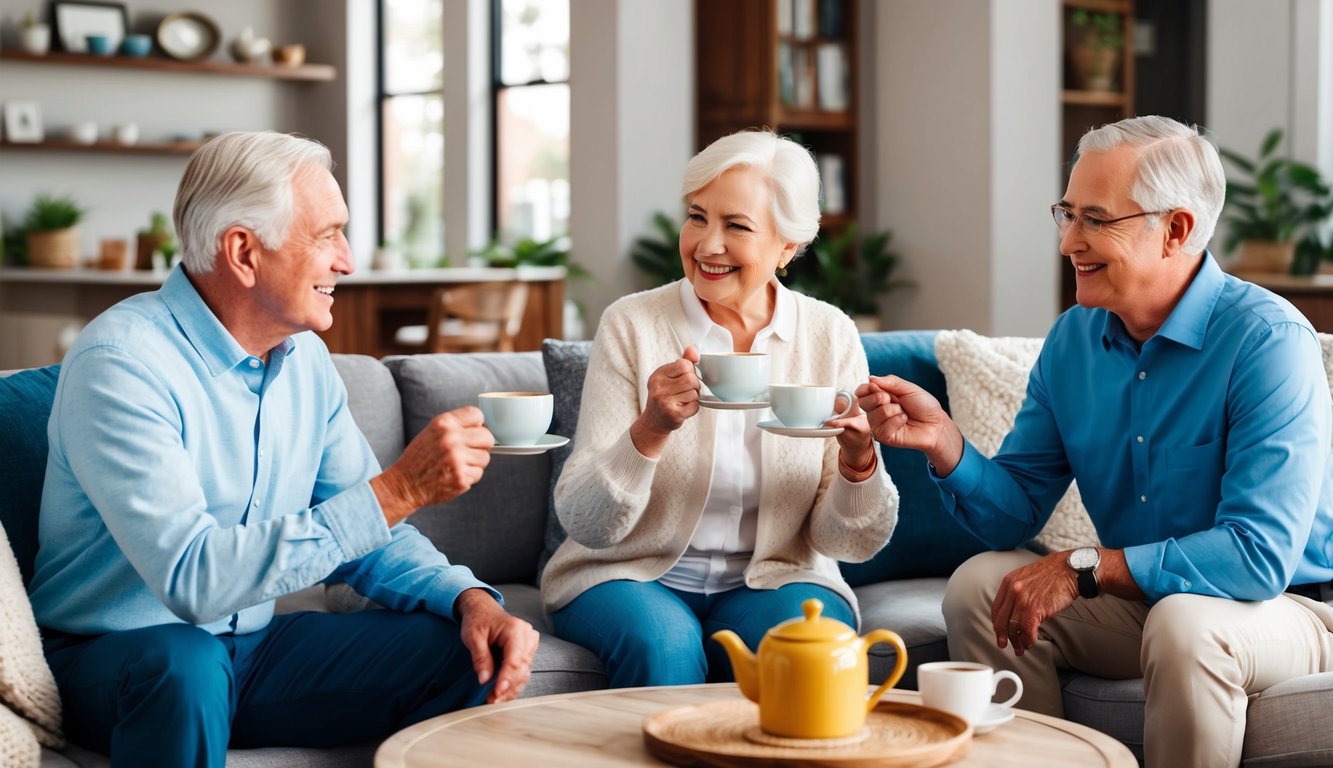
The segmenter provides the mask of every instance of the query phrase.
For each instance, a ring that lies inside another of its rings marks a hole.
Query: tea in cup
[[[696,367],[700,379],[719,400],[730,402],[750,402],[760,397],[769,386],[770,361],[768,355],[763,353],[703,353]]]
[[[553,395],[549,393],[533,392],[489,392],[478,395],[478,401],[486,425],[493,435],[497,444],[509,446],[533,446],[548,432],[553,414]]]
[[[947,661],[925,663],[918,667],[918,685],[925,706],[955,714],[974,726],[991,707],[1010,708],[1019,700],[1023,692],[1022,680],[1013,672],[1006,670],[996,671],[980,663]],[[1000,681],[1006,679],[1012,680],[1017,690],[1006,700],[998,703],[992,702]]]
[[[826,420],[845,417],[853,408],[854,400],[849,392],[829,386],[794,384],[774,385],[769,386],[770,404],[774,414],[784,427],[798,429],[819,428]],[[836,401],[839,396],[846,400],[846,407],[840,412],[835,412]]]

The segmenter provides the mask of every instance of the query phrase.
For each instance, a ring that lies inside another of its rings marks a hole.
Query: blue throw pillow
[[[555,513],[554,489],[566,461],[573,449],[573,440],[579,416],[583,387],[592,345],[590,341],[561,341],[547,338],[542,345],[542,355],[549,388],[553,396],[553,416],[550,433],[571,438],[571,443],[552,451],[550,494],[544,549],[538,568],[539,579],[547,562],[567,536]]]
[[[26,370],[0,379],[0,464],[4,469],[0,473],[0,520],[18,562],[24,585],[31,580],[38,543],[38,520],[48,452],[47,430],[59,369],[58,364],[44,368]]]
[[[854,586],[892,579],[949,576],[957,566],[973,555],[986,550],[984,545],[961,527],[944,508],[938,489],[929,476],[924,456],[916,451],[880,446],[882,464],[901,494],[898,523],[890,542],[870,560],[863,563],[842,563],[840,567],[845,579]],[[875,376],[894,374],[917,384],[938,398],[945,408],[949,407],[944,377],[938,367],[934,351],[936,331],[892,331],[861,335],[870,373]]]

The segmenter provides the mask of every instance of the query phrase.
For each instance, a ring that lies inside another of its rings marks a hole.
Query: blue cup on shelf
[[[86,41],[88,52],[97,55],[108,55],[112,53],[112,48],[109,36],[97,34],[91,34],[86,36]]]
[[[146,34],[131,34],[126,36],[121,46],[121,52],[127,56],[136,57],[145,57],[151,52],[152,44],[152,37]]]

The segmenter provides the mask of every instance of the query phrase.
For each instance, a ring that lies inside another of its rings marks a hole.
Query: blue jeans
[[[80,745],[106,753],[116,766],[224,766],[228,746],[243,748],[274,746],[331,747],[381,740],[405,726],[452,710],[483,703],[490,687],[478,685],[471,659],[455,623],[430,614],[372,610],[348,614],[300,613],[276,616],[266,628],[251,634],[214,636],[190,624],[169,624],[91,637],[51,634],[44,647],[63,701],[65,734]]]
[[[823,615],[856,626],[850,605],[834,591],[811,583],[792,583],[775,590],[758,590],[742,587],[711,595],[675,590],[656,582],[621,581],[604,582],[587,590],[550,616],[556,635],[594,651],[607,672],[612,688],[658,685],[677,685],[735,680],[730,663],[721,645],[711,639],[712,634],[723,629],[733,629],[753,651],[769,628],[785,620],[802,616],[801,604],[808,598],[819,598],[824,604]]]

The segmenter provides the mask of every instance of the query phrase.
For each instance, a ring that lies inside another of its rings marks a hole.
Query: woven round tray
[[[962,719],[944,712],[909,703],[881,702],[867,717],[865,738],[840,746],[808,746],[790,747],[760,742],[752,736],[758,729],[758,706],[745,699],[705,703],[670,710],[647,718],[642,725],[646,747],[655,757],[676,765],[734,768],[741,766],[789,766],[843,768],[889,768],[937,766],[962,757],[970,749],[972,730]]]

